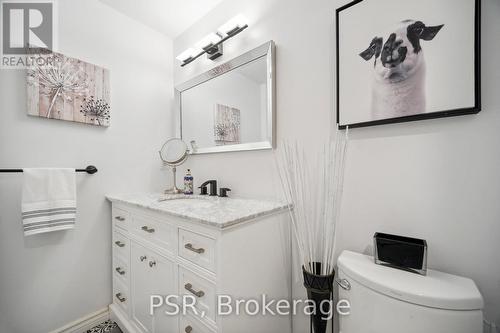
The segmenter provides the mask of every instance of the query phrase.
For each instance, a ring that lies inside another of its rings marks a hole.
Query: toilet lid
[[[411,303],[429,307],[451,310],[480,310],[484,306],[482,297],[474,282],[470,279],[427,269],[427,275],[425,276],[375,264],[372,257],[349,251],[343,251],[338,260],[338,268],[349,278],[379,293]]]

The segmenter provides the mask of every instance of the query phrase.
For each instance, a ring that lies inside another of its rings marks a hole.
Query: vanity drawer
[[[205,317],[200,320],[208,320],[213,325],[215,325],[216,313],[216,286],[212,283],[190,271],[182,267],[179,267],[179,294],[193,296],[196,298],[196,304],[195,306],[198,311],[198,315],[199,317],[203,311]]]
[[[215,239],[213,239],[203,235],[179,228],[179,256],[213,272],[215,272]]]
[[[113,231],[113,237],[112,244],[113,254],[115,257],[119,257],[123,260],[128,263],[129,262],[130,254],[130,241],[127,237],[120,233],[115,231],[114,233]]]
[[[126,262],[121,258],[117,256],[113,256],[113,263],[112,268],[114,277],[122,282],[127,287],[129,286],[129,282],[130,272],[128,263]]]
[[[210,329],[196,319],[195,319],[191,316],[188,315],[184,316],[180,316],[179,321],[179,333],[214,333],[214,331]]]
[[[147,217],[142,217],[134,216],[130,227],[130,231],[134,234],[142,238],[147,241],[152,243],[160,247],[173,255],[175,250],[176,233],[175,235],[176,228],[164,221],[157,220]]]
[[[129,294],[129,289],[121,282],[118,279],[114,278],[113,281],[113,303],[118,305],[128,316],[129,314],[129,308],[130,310],[129,304],[130,300],[129,299],[130,295]]]
[[[120,228],[124,230],[128,230],[128,224],[130,220],[130,213],[122,209],[113,207],[112,212],[112,216],[113,226],[117,228]]]

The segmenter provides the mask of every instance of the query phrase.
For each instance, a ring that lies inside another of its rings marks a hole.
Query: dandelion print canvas
[[[241,125],[240,114],[240,110],[235,108],[230,107],[226,105],[220,104],[215,104],[214,125],[214,133],[216,145],[240,144],[240,129]]]
[[[83,61],[75,58],[71,58],[61,54],[50,52],[41,56],[48,58],[44,66],[32,66],[27,72],[28,115],[76,122],[100,126],[110,126],[110,77],[109,70]]]

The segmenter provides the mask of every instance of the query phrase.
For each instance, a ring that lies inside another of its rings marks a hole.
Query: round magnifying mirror
[[[161,159],[164,163],[172,168],[173,176],[173,188],[165,191],[165,193],[169,193],[178,194],[183,192],[176,187],[176,167],[184,163],[188,156],[188,147],[182,140],[177,138],[173,138],[166,141],[160,150],[159,153]]]

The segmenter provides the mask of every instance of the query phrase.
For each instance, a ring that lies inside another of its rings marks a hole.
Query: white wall
[[[500,140],[500,95],[498,91],[500,76],[497,63],[500,53],[498,44],[500,4],[497,0],[483,0],[482,93],[484,111],[476,115],[351,130],[339,240],[339,249],[363,251],[370,245],[374,231],[384,231],[427,238],[429,245],[429,267],[474,278],[486,300],[486,318],[500,323],[500,264],[498,260],[500,227],[500,154],[498,148]],[[334,88],[333,84],[334,54],[334,10],[344,2],[325,0],[308,1],[300,0],[226,0],[195,25],[174,40],[174,54],[177,55],[236,14],[241,13],[248,17],[251,25],[248,29],[224,45],[225,55],[214,63],[206,59],[200,59],[183,68],[174,63],[175,83],[181,83],[189,78],[255,47],[272,38],[277,45],[277,117],[278,145],[285,139],[295,139],[306,145],[318,146],[324,142],[329,130],[328,121],[333,114]],[[232,187],[232,195],[266,197],[281,196],[271,151],[216,154],[192,157],[185,166],[192,169],[197,184],[207,179],[216,178],[225,186]],[[300,322],[297,332],[307,332],[307,322]]]
[[[128,18],[95,0],[59,1],[59,44],[61,52],[111,69],[112,120],[110,129],[26,116],[25,74],[18,70],[0,70],[0,168],[15,167],[83,167],[92,163],[100,169],[94,176],[78,174],[78,203],[77,224],[75,230],[24,238],[20,217],[22,174],[0,174],[0,333],[37,333],[50,331],[104,307],[111,303],[111,242],[110,205],[104,198],[105,193],[160,190],[166,180],[157,157],[157,149],[171,133],[171,109],[173,96],[172,75],[172,42],[160,34]]]

